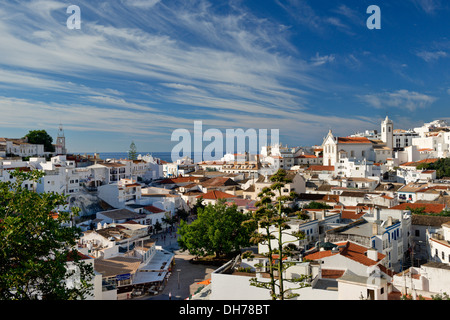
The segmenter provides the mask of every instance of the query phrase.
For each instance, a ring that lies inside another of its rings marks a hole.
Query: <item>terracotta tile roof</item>
[[[323,194],[301,193],[298,198],[302,200],[319,201],[328,202],[332,202],[339,203],[339,195],[333,195]]]
[[[376,261],[369,259],[366,255],[368,248],[359,245],[352,242],[348,241],[343,243],[335,243],[340,247],[338,251],[333,251],[329,250],[323,251],[319,251],[305,256],[304,259],[316,260],[321,259],[335,255],[339,254],[344,257],[360,263],[366,266],[370,266],[377,265],[381,260],[385,258],[385,254],[378,253],[378,260]]]
[[[17,169],[18,171],[25,172],[29,172],[32,170],[28,167],[14,167],[12,168],[4,168],[4,170],[9,170],[13,171]]]
[[[371,141],[368,139],[364,137],[338,137],[338,143],[342,143],[347,144],[351,143],[352,144],[371,144]]]
[[[347,219],[356,220],[361,218],[366,212],[356,213],[358,212],[348,210],[344,210],[343,212],[342,210],[341,217],[343,219]]]
[[[345,272],[345,270],[338,270],[326,269],[322,269],[322,278],[333,279],[337,279],[341,277]]]
[[[421,149],[416,150],[420,152],[423,151],[434,151],[434,149],[430,148],[425,148]]]
[[[317,158],[317,156],[313,155],[301,155],[299,156],[295,157],[297,158]]]
[[[215,186],[228,186],[239,185],[235,181],[227,177],[214,177],[216,178],[211,178],[201,183],[201,185],[206,186],[212,187]]]
[[[438,213],[442,212],[445,208],[445,204],[438,204],[418,203],[403,203],[396,206],[390,208],[390,209],[401,210],[408,210],[408,207],[412,209],[426,208],[425,209],[425,213]]]
[[[418,225],[427,226],[440,227],[443,225],[441,224],[449,223],[450,221],[450,217],[440,216],[419,215],[418,215],[413,214],[412,217],[411,221],[412,225]]]
[[[120,167],[125,167],[125,164],[117,163],[102,163],[103,166],[115,168]]]
[[[334,166],[328,166],[318,165],[314,165],[309,167],[305,170],[310,171],[334,171]]]
[[[160,213],[165,212],[165,211],[159,208],[152,205],[151,205],[144,207],[144,209],[150,212],[155,213]]]
[[[67,257],[67,261],[74,261],[76,256],[81,260],[86,260],[91,259],[91,257],[87,255],[80,253],[82,252],[76,251],[70,251]]]
[[[213,190],[203,194],[196,197],[197,198],[203,197],[203,199],[212,200],[222,199],[231,198],[236,198],[236,196],[231,194],[226,193],[218,190]]]
[[[440,159],[436,158],[431,158],[433,159],[424,159],[419,161],[413,162],[407,162],[399,165],[402,166],[416,166],[420,164],[429,163],[433,163],[438,161]]]
[[[134,183],[130,184],[125,184],[125,187],[141,187],[141,185],[137,183]]]
[[[385,254],[378,253],[378,260],[376,261],[373,260],[368,258],[365,254],[366,253],[368,249],[366,248],[351,242],[347,242],[347,243],[346,247],[342,250],[341,255],[351,259],[367,266],[370,266],[375,265],[380,261],[385,258]]]
[[[167,178],[159,182],[161,184],[175,184],[180,183],[193,182],[199,179],[198,177],[194,177],[191,176],[187,177],[183,177],[171,178]]]

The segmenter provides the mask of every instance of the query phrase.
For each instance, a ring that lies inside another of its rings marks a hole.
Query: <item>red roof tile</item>
[[[230,198],[234,198],[237,196],[230,194],[217,190],[213,190],[198,196],[195,198],[199,198],[201,197],[204,199],[213,200]]]
[[[150,205],[145,207],[144,208],[144,209],[150,212],[155,213],[160,213],[165,212],[165,211],[152,205]]]
[[[179,177],[175,178],[167,178],[161,181],[160,180],[160,184],[175,184],[180,183],[193,182],[199,179],[196,177]]]
[[[338,143],[342,143],[349,144],[347,143],[358,144],[371,144],[370,140],[364,137],[338,137]]]
[[[309,167],[305,170],[314,171],[334,171],[334,166],[328,166],[318,165],[314,165]]]
[[[335,255],[340,254],[340,255],[367,266],[377,265],[381,260],[385,258],[385,254],[378,253],[378,260],[376,261],[369,259],[366,255],[368,248],[359,245],[349,241],[345,243],[335,243],[339,246],[343,246],[338,252],[334,252],[330,250],[320,251],[304,256],[305,259],[316,260],[321,259]]]
[[[439,204],[419,203],[403,203],[396,206],[390,208],[390,209],[401,210],[408,210],[408,208],[415,209],[425,208],[425,213],[438,213],[442,212],[445,208],[445,204]]]
[[[342,210],[341,217],[343,219],[347,219],[356,220],[362,217],[365,213],[366,212],[357,213],[354,211],[344,210],[343,212]]]
[[[333,279],[337,279],[341,277],[345,272],[345,270],[338,270],[326,269],[322,269],[322,278]]]

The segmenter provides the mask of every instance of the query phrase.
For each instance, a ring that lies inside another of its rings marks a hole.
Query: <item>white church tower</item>
[[[56,146],[55,151],[57,155],[65,155],[67,151],[66,152],[65,139],[64,132],[62,126],[62,124],[60,124],[56,141]]]
[[[388,116],[387,115],[385,119],[381,124],[381,140],[385,143],[387,147],[392,149],[393,147],[393,129],[394,131],[393,125],[393,121],[388,118]]]

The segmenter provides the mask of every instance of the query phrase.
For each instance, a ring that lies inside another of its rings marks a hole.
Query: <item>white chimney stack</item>
[[[368,249],[366,253],[367,257],[372,260],[377,261],[378,261],[378,253],[375,249],[371,248],[372,249]]]

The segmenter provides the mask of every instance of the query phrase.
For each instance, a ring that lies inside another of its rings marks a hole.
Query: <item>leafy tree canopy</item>
[[[433,163],[427,163],[419,164],[416,169],[427,170],[436,170],[436,179],[440,179],[444,177],[450,177],[450,158],[442,158],[437,161]]]
[[[187,250],[192,254],[199,256],[213,255],[220,257],[234,252],[242,248],[250,245],[250,235],[255,226],[244,225],[243,222],[248,220],[248,216],[238,210],[236,205],[229,206],[223,200],[217,202],[215,205],[209,204],[203,208],[198,207],[198,218],[189,224],[182,220],[178,232],[180,236],[178,242],[181,249]]]
[[[88,294],[92,284],[89,283],[93,275],[92,266],[85,263],[73,249],[81,233],[79,229],[67,226],[72,214],[77,214],[79,210],[69,212],[62,211],[55,217],[55,208],[66,205],[66,197],[56,193],[38,193],[29,190],[23,186],[25,182],[33,181],[37,182],[44,174],[38,171],[22,172],[17,170],[11,173],[15,180],[0,183],[0,300],[23,300],[46,299],[63,300],[82,299]],[[67,267],[70,260],[71,268]],[[78,285],[70,285],[71,282]]]
[[[303,208],[306,209],[331,209],[332,207],[324,203],[312,201],[307,205]]]
[[[30,130],[28,134],[23,137],[24,138],[28,138],[28,142],[32,144],[40,144],[44,145],[44,151],[47,152],[53,152],[56,150],[55,149],[52,143],[53,143],[53,138],[44,130]]]

